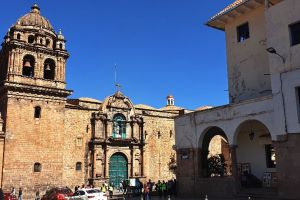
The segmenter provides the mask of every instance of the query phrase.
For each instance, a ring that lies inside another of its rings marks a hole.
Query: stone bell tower
[[[1,185],[6,188],[13,187],[22,187],[29,191],[25,194],[29,194],[37,188],[42,189],[52,185],[59,185],[63,175],[64,124],[66,98],[70,95],[72,91],[66,89],[65,75],[66,67],[66,61],[69,55],[65,47],[65,39],[61,32],[56,33],[48,20],[41,15],[39,6],[35,4],[31,7],[31,11],[20,18],[17,21],[8,31],[4,38],[0,52],[0,110],[4,121],[5,143],[3,164],[1,176]]]

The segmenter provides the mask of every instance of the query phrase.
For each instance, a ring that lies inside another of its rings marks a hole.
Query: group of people
[[[161,198],[162,197],[166,198],[167,196],[176,195],[176,179],[172,180],[164,181],[157,180],[159,181],[157,183],[153,182],[149,179],[149,181],[144,183],[143,188],[143,190],[144,200],[151,200],[151,194],[154,190],[155,191],[157,192],[159,197]]]
[[[144,199],[145,200],[151,200],[151,196],[155,193],[161,198],[162,197],[166,198],[167,196],[176,195],[176,179],[172,180],[164,181],[160,181],[160,180],[156,183],[151,181],[151,179],[149,179],[148,183],[147,181],[143,183],[139,180],[137,180],[134,190],[136,191],[135,194],[142,194]],[[124,180],[125,181],[121,181],[119,185],[119,192],[123,191],[123,194],[127,194],[128,187],[129,188],[130,188],[128,183]]]
[[[20,187],[18,191],[18,200],[22,200],[23,195],[23,191],[21,187]],[[17,197],[16,194],[16,190],[13,186],[11,190],[11,195],[15,197]]]

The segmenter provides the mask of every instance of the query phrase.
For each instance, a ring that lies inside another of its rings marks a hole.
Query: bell
[[[45,69],[46,71],[50,71],[51,69],[49,64],[47,62]]]
[[[31,67],[30,61],[26,60],[28,61],[25,61],[24,67]]]

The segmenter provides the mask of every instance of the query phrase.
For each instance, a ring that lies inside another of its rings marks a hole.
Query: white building
[[[300,181],[300,101],[300,0],[237,0],[208,21],[207,25],[225,32],[226,36],[228,83],[230,104],[205,110],[193,112],[179,117],[175,120],[176,144],[178,155],[178,167],[177,176],[179,193],[197,195],[211,194],[217,196],[232,196],[245,192],[253,192],[252,187],[259,187],[258,191],[285,198],[300,198]],[[207,157],[209,142],[216,135],[221,135],[228,141],[229,149],[224,148],[224,154],[229,154],[231,165],[224,178],[210,176]]]

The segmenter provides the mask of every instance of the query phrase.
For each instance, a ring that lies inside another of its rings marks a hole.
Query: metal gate
[[[118,188],[120,184],[120,182],[128,178],[128,165],[126,157],[122,154],[121,153],[117,153],[113,155],[112,155],[110,159],[109,167],[109,171],[110,183],[114,185],[114,186]]]

